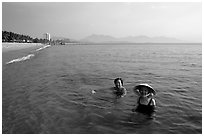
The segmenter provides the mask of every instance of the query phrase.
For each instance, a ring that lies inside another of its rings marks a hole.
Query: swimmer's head
[[[116,78],[114,81],[115,87],[117,88],[121,88],[123,86],[123,82],[122,78]]]
[[[139,91],[141,92],[139,93],[143,96],[147,96],[150,92],[148,87],[144,86],[142,86]]]
[[[135,86],[136,87],[132,90],[137,94],[138,91],[141,95],[146,96],[149,94],[156,95],[156,92],[150,85],[146,84],[142,84]]]

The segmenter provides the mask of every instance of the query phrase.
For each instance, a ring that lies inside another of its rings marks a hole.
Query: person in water
[[[147,113],[152,113],[154,111],[156,104],[155,100],[151,97],[154,95],[156,95],[156,92],[155,91],[150,85],[146,84],[141,84],[139,85],[134,88],[134,92],[138,95],[139,95],[138,102],[137,101],[138,105],[137,108],[135,110],[140,112]]]
[[[115,86],[114,89],[114,94],[115,94],[120,97],[124,97],[126,95],[127,91],[123,85],[123,79],[121,78],[116,78],[114,81]]]

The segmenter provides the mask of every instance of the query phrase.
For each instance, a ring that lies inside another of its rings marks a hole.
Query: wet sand
[[[2,43],[2,52],[5,52],[17,50],[24,49],[32,47],[40,47],[44,45],[40,43]]]

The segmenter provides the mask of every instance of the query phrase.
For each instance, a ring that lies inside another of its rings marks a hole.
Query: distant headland
[[[131,43],[142,44],[155,44],[153,43],[157,44],[159,43],[163,44],[163,43],[167,44],[176,43],[197,43],[195,42],[189,42],[175,38],[171,37],[166,37],[162,36],[158,37],[150,37],[142,35],[138,36],[132,36],[117,38],[107,35],[98,35],[94,34],[89,36],[88,36],[85,38],[80,40],[81,42],[96,43],[118,43],[116,44],[124,43],[133,44]]]

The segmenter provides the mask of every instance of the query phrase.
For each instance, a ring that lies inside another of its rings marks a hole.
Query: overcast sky
[[[41,38],[43,33],[47,32],[51,34],[51,36],[60,36],[75,39],[77,40],[93,34],[99,34],[108,35],[116,37],[134,36],[145,35],[151,37],[163,36],[170,37],[174,37],[183,40],[199,42],[202,40],[202,4],[197,2],[195,3],[177,3],[149,3],[147,2],[143,3],[139,2],[127,3],[118,3],[114,2],[102,3],[99,2],[95,3],[82,3],[78,2],[74,3],[69,2],[65,3],[45,3],[32,3],[28,2],[20,3],[13,3],[11,2],[7,3],[3,2],[2,7],[2,30],[9,31],[29,35],[34,38],[36,37]]]

